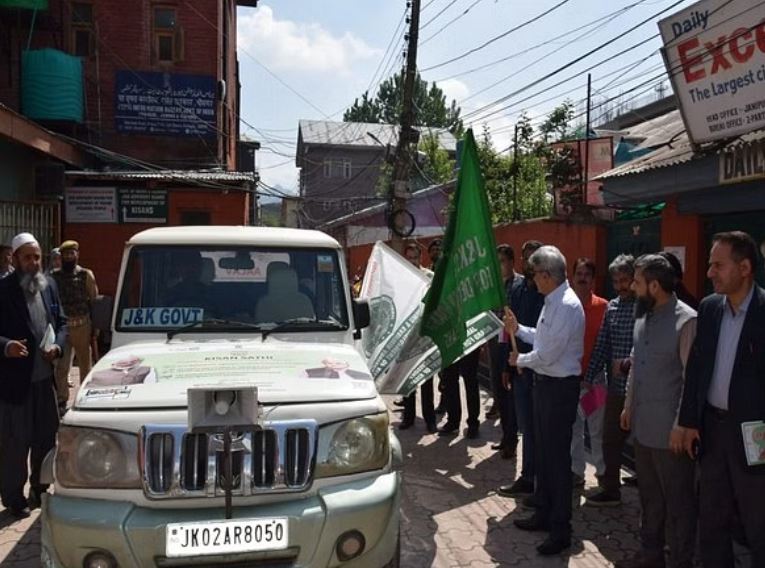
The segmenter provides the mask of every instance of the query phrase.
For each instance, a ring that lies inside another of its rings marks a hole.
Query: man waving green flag
[[[486,311],[500,308],[506,301],[501,278],[494,236],[490,220],[488,202],[481,173],[476,146],[472,131],[468,129],[464,138],[461,156],[461,166],[449,221],[445,236],[442,259],[437,266],[430,289],[423,301],[425,305],[420,330],[420,335],[430,337],[438,347],[442,357],[442,368],[446,367],[462,355],[464,342],[467,336],[466,321]]]

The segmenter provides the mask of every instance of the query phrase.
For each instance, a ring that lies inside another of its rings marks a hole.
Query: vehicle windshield
[[[227,326],[218,321],[214,330],[228,329],[240,331],[246,327],[234,323],[253,324],[252,329],[266,329],[285,321],[298,320],[334,323],[334,327],[317,325],[317,329],[347,329],[348,325],[344,286],[336,251],[328,249],[257,248],[249,247],[139,246],[131,249],[119,302],[116,325],[117,331],[165,331],[197,323],[193,331],[210,330],[205,321],[226,320],[233,325]],[[300,330],[310,330],[309,326],[302,326]]]

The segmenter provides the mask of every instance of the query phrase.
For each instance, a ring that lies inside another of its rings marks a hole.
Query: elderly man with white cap
[[[40,471],[44,457],[54,447],[59,416],[56,402],[53,361],[62,355],[67,333],[66,319],[62,310],[55,282],[43,274],[41,268],[41,249],[35,237],[28,233],[21,233],[11,240],[15,272],[0,281],[0,497],[5,508],[16,518],[28,517],[30,509],[40,505],[40,497],[48,488],[40,482]],[[31,487],[29,497],[24,497],[24,487],[29,477]],[[31,477],[26,465],[31,464]]]

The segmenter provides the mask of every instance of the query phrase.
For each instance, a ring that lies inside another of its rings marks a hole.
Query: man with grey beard
[[[53,361],[62,355],[67,333],[66,320],[62,310],[56,284],[41,272],[41,249],[34,236],[28,233],[22,233],[13,238],[12,247],[15,272],[0,281],[0,499],[13,517],[20,518],[29,516],[29,509],[39,507],[41,494],[47,491],[47,486],[40,482],[40,473],[43,459],[54,446],[59,419],[53,380],[54,374]],[[24,497],[24,487],[29,477],[31,487],[29,497]],[[27,466],[28,460],[31,466],[31,476]]]

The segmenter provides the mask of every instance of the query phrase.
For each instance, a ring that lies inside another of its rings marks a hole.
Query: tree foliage
[[[534,128],[528,115],[522,114],[516,124],[518,131],[517,149],[510,155],[501,155],[495,150],[489,128],[485,126],[478,145],[479,155],[490,202],[493,222],[504,222],[546,216],[552,212],[552,199],[549,188],[564,189],[557,193],[563,204],[573,208],[577,199],[581,200],[579,188],[580,169],[578,157],[573,147],[557,143],[571,140],[576,136],[573,124],[575,106],[569,101],[565,101],[548,114],[538,128]]]
[[[367,90],[344,112],[343,122],[357,122],[395,124],[400,122],[403,98],[403,73],[391,76],[381,83],[376,94],[372,96]],[[415,80],[414,95],[414,125],[446,128],[458,138],[463,134],[463,125],[460,116],[461,110],[453,99],[449,104],[442,90],[435,83],[429,84],[418,73]]]
[[[448,152],[439,144],[438,137],[434,134],[429,134],[422,137],[419,144],[419,151],[423,157],[421,169],[426,181],[429,185],[445,183],[449,181],[455,177],[455,171],[456,161],[450,158]]]
[[[583,197],[580,159],[576,146],[559,143],[575,140],[577,128],[572,124],[574,117],[574,104],[567,100],[552,111],[542,123],[539,128],[540,140],[536,146],[536,154],[540,157],[546,168],[548,185],[555,190],[559,203],[565,211],[572,212],[579,206],[583,204]]]
[[[534,137],[534,130],[527,115],[521,115],[518,124],[518,155],[501,155],[495,149],[489,128],[485,126],[478,143],[478,154],[484,176],[486,189],[490,203],[492,222],[496,223],[549,216],[551,209],[551,200],[547,190],[544,162],[538,154]],[[513,189],[515,183],[515,199]]]

